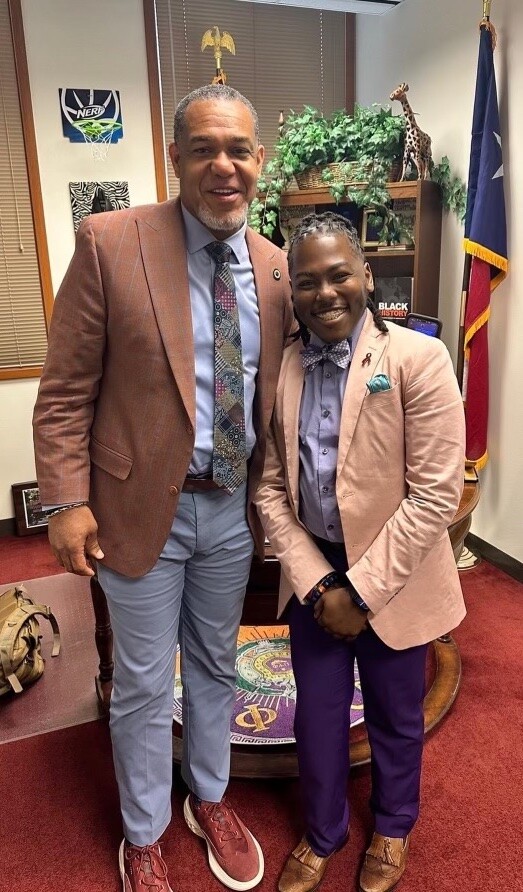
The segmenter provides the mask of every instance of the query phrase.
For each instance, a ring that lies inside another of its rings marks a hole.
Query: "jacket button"
[[[169,491],[171,495],[177,495],[179,492],[179,490],[177,486],[173,485],[169,487]]]

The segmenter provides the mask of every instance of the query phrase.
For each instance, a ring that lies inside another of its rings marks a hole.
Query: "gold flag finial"
[[[220,34],[219,28],[216,26],[206,31],[202,37],[201,48],[202,53],[208,47],[212,47],[214,52],[216,71],[215,76],[212,81],[213,84],[220,83],[225,84],[227,79],[225,72],[221,68],[222,49],[225,49],[235,56],[236,52],[234,40],[231,34],[225,31]]]
[[[492,49],[494,51],[497,41],[497,36],[495,28],[490,19],[491,0],[483,0],[483,17],[479,24],[479,30],[484,29],[489,31],[491,35]]]

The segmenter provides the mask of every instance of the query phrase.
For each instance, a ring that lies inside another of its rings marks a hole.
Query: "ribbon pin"
[[[362,361],[362,366],[365,366],[370,365],[372,356],[371,357],[371,353],[367,353],[363,360]]]

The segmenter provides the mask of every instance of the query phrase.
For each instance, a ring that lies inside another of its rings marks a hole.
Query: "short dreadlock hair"
[[[296,246],[310,235],[337,234],[341,233],[346,238],[354,252],[365,262],[365,255],[357,231],[350,221],[339,214],[329,211],[318,214],[313,213],[306,215],[293,231],[290,240],[288,255],[289,272],[292,274]],[[374,322],[379,331],[385,334],[388,330],[380,312],[368,296],[366,305],[372,313]],[[306,343],[309,339],[310,334],[299,318],[296,316],[300,330],[299,334]]]

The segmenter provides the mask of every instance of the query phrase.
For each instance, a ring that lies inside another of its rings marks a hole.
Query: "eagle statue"
[[[208,46],[213,48],[216,66],[216,74],[212,81],[213,84],[218,83],[224,84],[227,78],[225,73],[221,67],[222,50],[224,49],[235,55],[236,53],[234,41],[230,33],[224,31],[220,33],[219,27],[215,26],[213,28],[206,31],[202,37],[201,48],[202,53]]]

